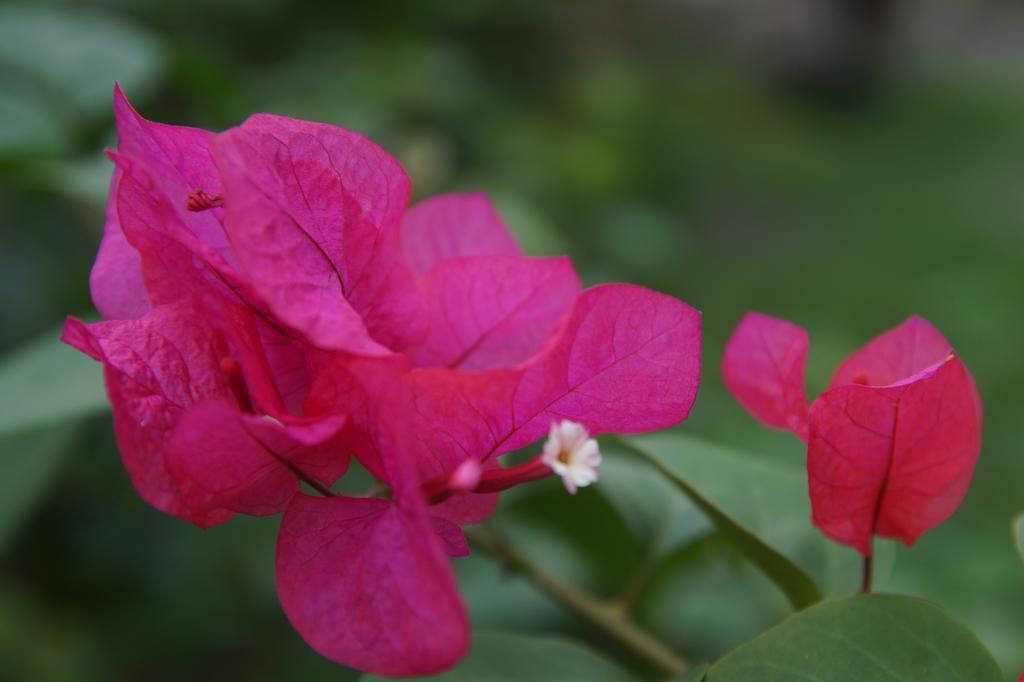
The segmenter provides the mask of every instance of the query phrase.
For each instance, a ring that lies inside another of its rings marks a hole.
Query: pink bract
[[[189,304],[169,304],[155,308],[139,320],[111,321],[87,325],[73,318],[68,320],[62,340],[104,363],[107,389],[114,412],[115,429],[123,461],[139,494],[154,507],[204,527],[223,522],[234,513],[271,514],[280,512],[299,488],[299,480],[289,467],[293,462],[322,461],[324,449],[334,449],[335,456],[316,470],[329,485],[346,470],[346,458],[337,456],[337,443],[331,443],[345,422],[342,415],[316,420],[290,416],[277,408],[280,402],[267,380],[258,378],[259,366],[239,367],[237,377],[223,370],[225,358],[245,356],[238,343],[212,325],[204,323],[212,314]],[[254,407],[269,412],[268,419],[251,414]],[[245,371],[253,378],[245,384]]]
[[[727,387],[748,410],[770,426],[791,430],[808,442],[808,471],[813,523],[826,535],[869,556],[873,536],[896,538],[908,545],[953,514],[966,494],[980,449],[982,409],[973,378],[942,335],[925,320],[914,316],[865,345],[840,365],[826,390],[807,408],[802,402],[807,344],[805,331],[787,322],[752,312],[742,321],[727,346],[723,367]]]
[[[527,258],[484,194],[444,194],[408,208],[410,183],[399,163],[356,132],[262,113],[223,134],[148,122],[116,90],[115,107],[119,139],[104,237],[91,279],[94,302],[107,321],[89,325],[69,318],[63,339],[103,363],[121,454],[139,494],[151,505],[204,527],[225,521],[234,513],[260,515],[284,512],[276,559],[279,597],[295,628],[312,647],[330,659],[374,673],[397,675],[436,673],[458,661],[468,645],[468,621],[446,558],[469,553],[459,525],[481,521],[494,509],[498,493],[472,493],[473,481],[501,466],[499,456],[546,436],[552,421],[576,420],[593,433],[634,433],[663,428],[685,420],[696,397],[700,368],[700,314],[676,299],[633,285],[603,285],[583,292],[567,258]],[[345,471],[350,452],[391,492],[389,498],[335,496],[329,486]],[[438,496],[423,491],[458,472],[459,487]],[[321,494],[301,493],[302,480]]]
[[[416,277],[424,275],[436,264],[463,256],[521,256],[520,248],[505,226],[489,198],[483,193],[443,195],[424,200],[411,208],[404,216],[401,229],[403,249],[410,269]]]
[[[726,387],[740,403],[760,421],[773,428],[793,431],[806,442],[807,436],[807,401],[804,383],[804,370],[808,347],[807,333],[791,323],[752,312],[744,317],[730,339],[725,349],[722,364],[722,372]]]

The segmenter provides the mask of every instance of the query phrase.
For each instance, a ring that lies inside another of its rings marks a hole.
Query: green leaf
[[[802,568],[757,534],[758,528],[792,531],[794,522],[809,527],[808,514],[775,514],[775,510],[783,506],[793,507],[794,501],[806,498],[806,490],[790,472],[697,440],[669,432],[619,439],[629,450],[645,459],[687,496],[743,554],[780,587],[797,610],[821,600],[821,592],[812,577]]]
[[[49,105],[36,89],[17,82],[11,82],[0,74],[0,155],[54,154],[59,152],[67,145],[67,135],[61,118],[52,111]]]
[[[59,341],[60,329],[55,329],[0,360],[0,437],[44,427],[93,414],[108,409],[108,403],[103,388],[102,369],[100,364]]]
[[[714,527],[705,515],[682,494],[674,484],[645,462],[629,456],[621,456],[611,441],[608,446],[602,445],[605,456],[601,466],[600,484],[596,488],[608,501],[626,523],[634,537],[647,546],[649,552],[656,558],[661,558],[677,548],[711,532]]]
[[[798,680],[838,682],[944,682],[1001,682],[1002,674],[996,662],[974,634],[939,606],[918,598],[874,594],[827,601],[790,617],[763,635],[733,651],[712,666],[706,678],[707,682],[792,682]]]
[[[1016,517],[1013,523],[1013,534],[1015,546],[1022,561],[1024,561],[1024,513],[1022,513]]]
[[[82,418],[109,409],[103,386],[101,365],[59,341],[60,329],[55,329],[0,360],[0,552],[4,548],[24,517],[43,494],[80,431],[77,425]]]
[[[58,469],[63,458],[75,441],[80,430],[72,425],[67,425],[60,428],[50,428],[24,432],[0,438],[0,555],[24,518],[43,494]]]
[[[53,111],[63,112],[70,121],[76,115],[90,115],[109,110],[114,80],[120,81],[129,93],[150,83],[162,68],[163,51],[152,36],[132,24],[99,12],[65,8],[11,5],[0,9],[0,65],[10,72],[15,70],[38,84],[48,94]]]
[[[590,682],[633,682],[637,679],[618,666],[581,645],[566,639],[507,633],[481,633],[474,635],[469,653],[454,669],[436,676],[421,679],[442,680],[446,682],[498,682],[528,680],[586,680]],[[370,675],[362,678],[363,682],[380,681],[388,679]]]
[[[709,664],[699,664],[690,669],[690,670],[677,678],[673,678],[673,682],[703,682],[709,669]]]

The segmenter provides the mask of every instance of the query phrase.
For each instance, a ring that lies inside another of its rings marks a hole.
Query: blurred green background
[[[662,289],[705,311],[705,372],[700,398],[684,431],[749,450],[770,466],[800,466],[800,443],[757,426],[723,391],[718,368],[723,343],[749,308],[793,320],[810,332],[809,391],[816,395],[840,360],[867,339],[917,312],[944,331],[975,374],[986,409],[984,448],[971,492],[956,516],[910,549],[896,548],[881,570],[879,589],[925,596],[943,604],[980,636],[1010,676],[1024,666],[1024,569],[1010,542],[1009,520],[1023,508],[1024,348],[1024,15],[1012,1],[742,0],[376,2],[362,3],[272,0],[36,2],[0,4],[0,346],[3,378],[22,382],[0,399],[0,678],[17,680],[337,680],[354,676],[308,652],[279,610],[273,588],[274,519],[242,519],[205,533],[149,509],[137,499],[118,460],[108,415],[62,425],[5,421],[33,391],[50,390],[46,400],[72,402],[99,389],[97,373],[88,386],[63,386],[61,365],[48,355],[15,354],[28,341],[53,331],[66,313],[90,313],[87,276],[99,240],[109,167],[101,149],[114,143],[109,98],[116,78],[145,117],[221,130],[260,110],[325,121],[365,133],[396,155],[410,172],[417,197],[460,189],[486,189],[531,254],[571,254],[586,283],[623,279]],[[676,548],[637,606],[640,620],[693,659],[712,659],[785,616],[785,599],[695,519],[687,540]],[[497,516],[539,563],[603,596],[620,591],[646,551],[598,485],[570,502],[554,481],[507,495]],[[456,562],[477,629],[560,634],[602,646],[601,638],[484,556]]]

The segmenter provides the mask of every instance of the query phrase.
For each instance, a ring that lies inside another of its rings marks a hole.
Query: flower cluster
[[[788,322],[752,312],[743,319],[726,347],[722,367],[727,388],[747,410],[768,426],[792,431],[808,444],[807,463],[813,523],[829,537],[870,557],[874,535],[896,538],[908,545],[953,514],[966,494],[980,449],[982,408],[973,378],[944,337],[927,321],[914,316],[868,343],[840,365],[826,390],[808,408],[804,384],[804,367],[809,346],[806,331]]]
[[[438,196],[408,209],[410,182],[398,162],[373,143],[349,130],[276,116],[258,115],[223,133],[153,123],[137,115],[119,90],[114,94],[118,139],[103,240],[91,278],[92,297],[105,320],[91,325],[69,318],[63,340],[103,363],[121,457],[140,496],[156,508],[206,528],[237,514],[283,514],[276,559],[278,591],[283,608],[302,637],[323,656],[356,668],[387,675],[425,674],[447,668],[465,652],[468,638],[467,618],[446,558],[469,552],[460,525],[479,522],[492,512],[501,489],[558,472],[570,491],[594,481],[600,456],[592,436],[604,432],[637,433],[666,427],[686,419],[700,383],[700,315],[679,300],[635,286],[610,284],[583,291],[567,258],[525,258],[483,194]],[[333,494],[332,484],[344,474],[351,454],[388,489],[389,495],[358,498]],[[501,468],[498,457],[548,436],[542,455],[520,467]]]

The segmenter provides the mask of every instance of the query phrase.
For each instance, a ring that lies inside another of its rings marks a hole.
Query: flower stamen
[[[191,212],[201,212],[216,207],[220,207],[224,205],[223,195],[219,194],[210,194],[199,188],[196,188],[187,194],[185,208]]]

